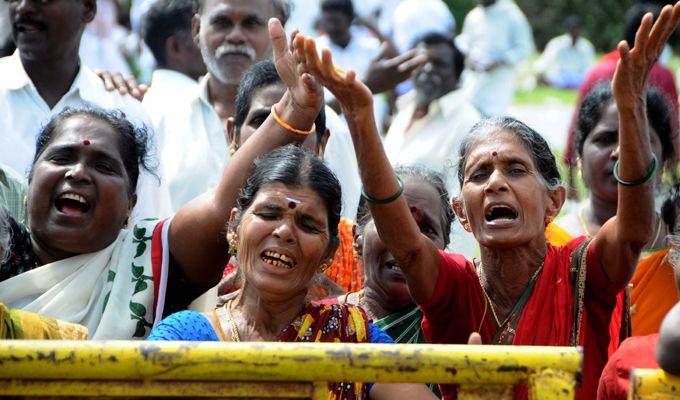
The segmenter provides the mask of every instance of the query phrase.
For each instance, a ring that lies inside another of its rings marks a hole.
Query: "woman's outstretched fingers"
[[[279,20],[275,18],[271,18],[268,22],[269,33],[272,44],[273,53],[275,61],[280,59],[286,54],[288,50],[288,46],[284,29]]]
[[[482,345],[482,339],[480,334],[476,332],[474,332],[470,334],[468,341],[468,345]]]

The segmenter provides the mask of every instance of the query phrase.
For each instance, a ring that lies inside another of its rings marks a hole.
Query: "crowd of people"
[[[578,16],[565,18],[565,34],[550,41],[535,67],[542,83],[581,91],[562,161],[538,131],[505,114],[515,92],[516,66],[536,52],[529,22],[513,0],[479,0],[456,34],[456,21],[441,0],[360,1],[246,0],[144,0],[125,10],[114,0],[11,0],[0,4],[0,18],[9,17],[10,41],[0,40],[0,138],[0,339],[141,339],[152,340],[474,344],[582,346],[585,358],[577,399],[626,399],[631,368],[659,368],[680,375],[680,239],[680,187],[677,181],[678,99],[674,76],[662,63],[668,39],[680,21],[680,3],[661,8],[637,3],[626,15],[625,36],[617,48],[595,64],[593,46],[581,34]],[[329,385],[329,399],[455,399],[455,386],[338,382]],[[578,173],[589,192],[578,204],[572,189]],[[113,10],[130,16],[132,33],[119,26]],[[514,397],[528,398],[527,388],[518,386]],[[569,177],[559,175],[561,161],[569,165]],[[146,85],[128,77],[132,70]]]

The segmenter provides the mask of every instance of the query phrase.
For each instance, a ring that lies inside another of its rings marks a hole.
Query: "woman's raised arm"
[[[240,190],[244,185],[256,158],[267,153],[276,148],[294,142],[303,142],[306,136],[293,133],[282,126],[270,115],[256,132],[236,153],[225,170],[218,186],[213,190],[198,197],[180,209],[173,219],[170,231],[170,252],[186,277],[194,284],[210,287],[217,284],[228,259],[228,245],[225,237],[226,231],[225,226],[231,210],[235,206]],[[288,89],[281,100],[273,108],[281,119],[298,130],[310,130],[323,104],[323,92],[321,87],[311,75],[304,72],[294,59],[292,43],[300,40],[294,32],[291,36],[291,46],[288,45],[282,25],[277,19],[269,20],[269,29],[277,71]],[[194,179],[202,179],[199,175]]]
[[[427,302],[434,293],[439,273],[440,258],[437,247],[425,236],[421,233],[403,197],[398,195],[403,191],[403,184],[398,181],[385,153],[376,126],[373,110],[372,93],[362,82],[356,79],[356,73],[351,70],[345,73],[335,69],[330,51],[325,49],[319,59],[314,39],[302,38],[294,43],[295,50],[305,70],[313,75],[334,94],[341,106],[352,136],[365,193],[368,197],[370,209],[380,236],[406,276],[411,294],[415,301],[421,304]]]
[[[634,273],[641,250],[653,235],[654,205],[653,195],[655,171],[660,161],[655,159],[651,150],[646,111],[646,93],[649,74],[661,53],[667,40],[680,20],[680,1],[673,6],[664,7],[657,21],[653,24],[653,17],[650,13],[644,17],[636,35],[634,46],[632,51],[624,40],[618,47],[620,58],[612,83],[612,89],[619,113],[619,137],[618,162],[614,169],[618,182],[618,203],[616,216],[604,224],[596,236],[596,251],[610,282],[621,288],[626,286]]]

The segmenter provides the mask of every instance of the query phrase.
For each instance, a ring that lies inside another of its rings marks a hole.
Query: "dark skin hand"
[[[149,86],[145,84],[138,84],[134,76],[130,76],[124,77],[121,73],[105,71],[95,70],[95,72],[103,81],[105,89],[110,92],[117,90],[121,95],[129,95],[141,102],[149,88]]]
[[[680,19],[680,2],[673,7],[667,5],[654,25],[651,14],[645,17],[637,34],[634,49],[629,50],[625,42],[618,45],[621,59],[613,81],[613,90],[620,113],[620,132],[619,171],[622,179],[635,180],[646,174],[651,165],[652,156],[647,128],[645,97],[649,72],[663,49],[665,43]],[[340,73],[334,69],[330,52],[324,51],[320,60],[313,39],[305,39],[305,59],[301,61],[315,77],[334,94],[340,103],[350,128],[366,193],[378,198],[388,198],[398,191],[399,185],[385,153],[375,126],[370,90],[356,78],[355,72]],[[619,188],[617,216],[604,225],[594,239],[595,252],[607,277],[614,287],[624,288],[634,272],[640,251],[652,234],[653,210],[653,184],[649,182],[639,186]],[[389,204],[371,206],[371,211],[381,238],[395,258],[406,277],[411,294],[417,303],[423,304],[432,298],[438,279],[440,256],[434,244],[420,232],[403,197]],[[526,222],[536,226],[526,230],[523,242],[513,242],[511,248],[482,247],[483,270],[491,275],[516,270],[517,264],[528,267],[512,276],[514,281],[504,282],[504,286],[486,284],[485,288],[494,300],[508,292],[506,302],[514,304],[506,286],[518,293],[522,282],[527,282],[546,251],[544,228],[539,229],[544,217],[554,217],[561,207],[564,193],[550,192],[546,189],[539,209],[530,209],[536,205],[522,198],[521,208],[529,211]],[[482,238],[492,245],[497,238],[485,227],[481,206],[487,193],[495,194],[498,190],[493,185],[503,184],[504,193],[511,193],[515,201],[520,201],[521,193],[512,192],[514,183],[503,178],[500,165],[491,164],[494,172],[487,181],[471,181],[472,165],[466,167],[463,195],[457,210],[463,222],[467,222],[468,215],[475,215],[469,222],[477,236],[476,230],[483,234]],[[479,143],[487,147],[509,145],[488,140]],[[491,156],[486,153],[479,153],[480,162]],[[524,177],[521,182],[535,183]],[[530,172],[536,168],[529,162]]]
[[[221,181],[213,191],[203,194],[186,205],[175,215],[170,230],[170,251],[175,261],[182,266],[185,274],[193,283],[209,287],[215,285],[219,280],[221,272],[228,260],[228,246],[225,236],[225,224],[243,186],[252,168],[254,159],[278,147],[291,143],[304,141],[305,136],[292,133],[277,123],[270,115],[261,126],[239,150],[226,168]],[[269,30],[274,52],[274,58],[277,70],[288,89],[281,100],[274,106],[281,118],[292,126],[301,129],[310,129],[323,104],[323,91],[311,75],[304,73],[298,73],[298,67],[295,63],[292,48],[288,46],[283,28],[278,20],[272,18],[269,22]],[[292,43],[300,40],[293,31]]]

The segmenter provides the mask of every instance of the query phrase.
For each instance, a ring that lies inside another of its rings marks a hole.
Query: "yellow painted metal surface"
[[[672,400],[670,399],[680,400],[680,377],[674,376],[666,373],[661,370],[647,369],[634,369],[631,374],[631,384],[630,399],[649,400]]]
[[[408,382],[461,384],[461,399],[491,398],[497,400],[508,398],[508,386],[527,382],[534,399],[573,399],[575,375],[580,372],[582,357],[580,350],[575,348],[500,346],[414,345],[260,343],[93,341],[87,342],[52,341],[0,341],[0,395],[54,395],[71,396],[79,392],[104,395],[97,386],[105,386],[108,396],[185,396],[238,397],[250,391],[256,396],[271,382],[285,382],[278,397],[299,398],[327,398],[326,382],[348,381],[375,382]],[[215,389],[222,386],[224,391],[217,395]],[[304,382],[318,382],[315,387]]]

